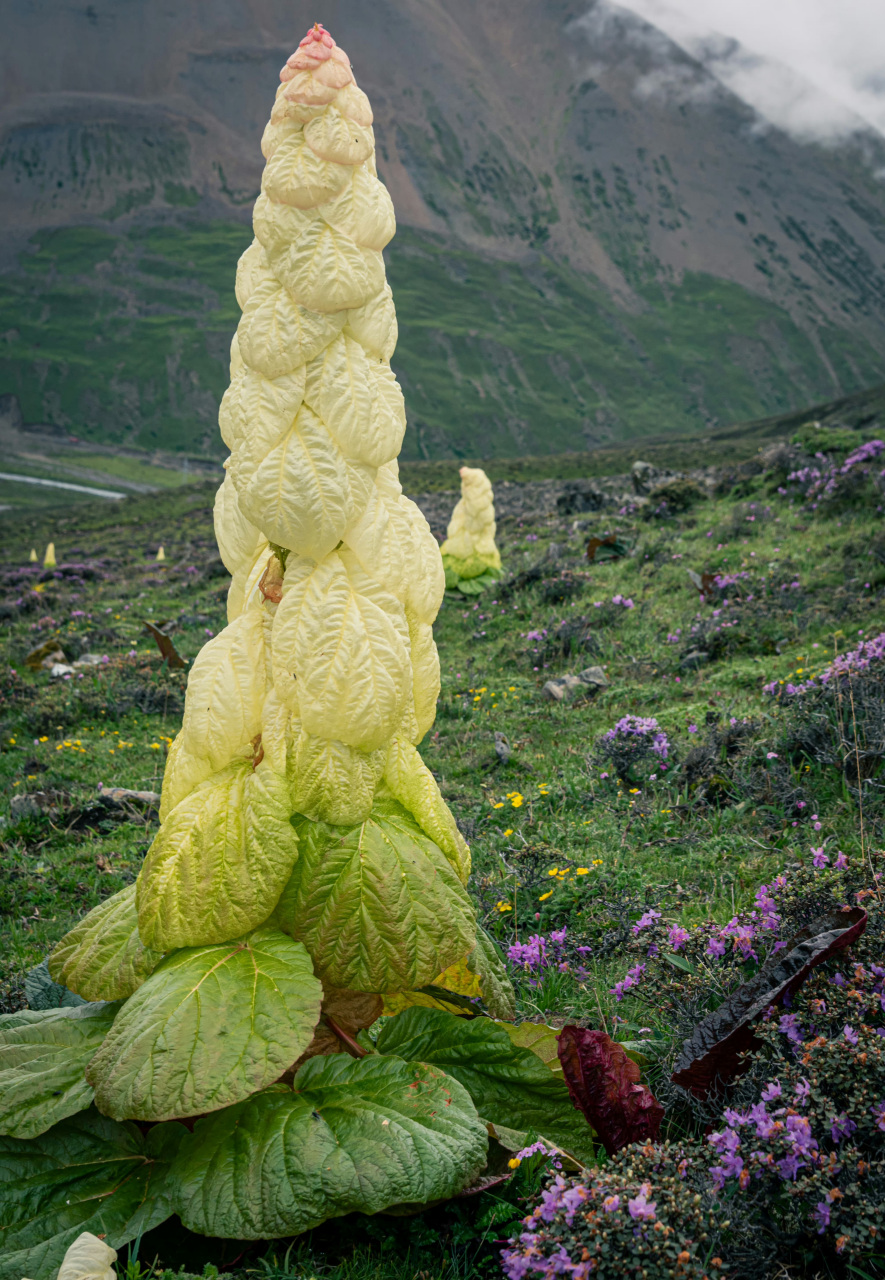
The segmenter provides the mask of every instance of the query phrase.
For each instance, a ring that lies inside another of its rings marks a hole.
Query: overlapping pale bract
[[[376,175],[371,109],[342,50],[318,28],[287,64],[262,144],[267,163],[254,214],[255,241],[240,259],[235,290],[243,312],[231,350],[231,383],[221,405],[220,427],[231,454],[215,506],[216,535],[231,578],[227,627],[201,651],[190,674],[182,729],[170,753],[163,790],[162,827],[139,879],[137,902],[141,939],[154,950],[223,942],[266,921],[298,861],[298,837],[290,815],[341,828],[342,842],[370,818],[378,800],[396,800],[463,881],[469,872],[469,853],[415,747],[434,720],[440,670],[431,628],[446,585],[437,543],[419,509],[401,493],[396,462],[405,429],[404,398],[388,363],[397,338],[396,316],[380,253],[396,229],[390,196]],[[439,973],[439,946],[412,935],[392,889],[388,898],[369,895],[367,910],[393,950],[385,961],[370,955],[362,969],[383,989],[398,989],[408,972],[419,986]],[[341,963],[324,950],[312,957],[320,976],[339,973]],[[454,930],[445,962],[452,963],[463,953],[463,930]],[[304,931],[288,912],[285,926],[299,939]],[[417,954],[396,955],[396,941]]]
[[[447,587],[455,587],[462,581],[466,582],[485,577],[493,578],[501,572],[501,558],[495,542],[496,523],[491,484],[483,469],[460,467],[461,485],[461,497],[454,509],[441,550]]]
[[[76,1234],[93,1225],[117,1249],[176,1212],[191,1229],[246,1238],[293,1234],[331,1216],[447,1197],[475,1178],[485,1159],[488,1131],[472,1093],[528,1129],[541,1095],[565,1106],[564,1085],[506,1089],[526,1068],[488,1017],[471,1023],[446,1011],[445,998],[482,1000],[493,1017],[513,1017],[513,994],[502,960],[477,923],[468,894],[469,851],[416,745],[434,720],[440,667],[431,628],[445,589],[440,552],[420,512],[400,491],[396,462],[405,423],[401,392],[388,364],[397,323],[380,252],[395,230],[390,200],[375,174],[371,112],[342,51],[316,26],[287,64],[263,146],[268,161],[255,214],[256,240],[240,260],[236,288],[242,309],[220,421],[231,454],[215,510],[219,547],[231,575],[228,626],[202,649],[190,673],[182,729],[168,755],[158,832],[136,882],[91,911],[49,956],[50,988],[89,1002],[0,1016],[0,1280],[51,1280]],[[393,1046],[353,1062],[367,1047],[355,1038],[385,1010],[409,1012],[408,1060]],[[488,1039],[491,1048],[460,1084],[458,1062]],[[431,1050],[441,1015],[448,1039],[438,1066]],[[205,1116],[191,1131],[176,1121]]]

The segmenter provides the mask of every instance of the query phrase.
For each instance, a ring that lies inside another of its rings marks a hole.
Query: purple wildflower
[[[643,1183],[637,1196],[628,1201],[627,1207],[630,1215],[634,1220],[653,1220],[656,1215],[656,1202],[647,1199],[652,1187],[647,1183]]]

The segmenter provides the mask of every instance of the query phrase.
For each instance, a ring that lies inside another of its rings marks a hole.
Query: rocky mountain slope
[[[0,390],[17,392],[29,419],[54,421],[87,438],[125,440],[147,446],[213,448],[215,407],[225,382],[225,347],[234,326],[233,271],[263,166],[258,142],[281,64],[305,28],[318,16],[347,49],[375,110],[381,172],[394,198],[401,230],[388,252],[403,334],[395,361],[411,411],[410,456],[521,454],[591,446],[606,440],[705,428],[856,390],[885,376],[885,186],[874,174],[885,165],[885,139],[862,130],[838,148],[802,143],[765,124],[705,66],[648,24],[603,0],[395,0],[328,0],[320,13],[300,0],[219,0],[209,5],[100,0],[61,9],[50,0],[8,0],[7,38],[0,53],[0,219],[7,248],[0,292]]]

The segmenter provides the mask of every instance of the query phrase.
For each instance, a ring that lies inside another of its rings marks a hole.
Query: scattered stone
[[[658,481],[660,473],[656,467],[646,461],[636,460],[631,467],[631,478],[635,494],[639,496],[646,496]]]
[[[161,799],[160,794],[152,791],[144,791],[132,790],[120,787],[113,787],[105,788],[103,783],[99,783],[98,790],[98,795],[100,799],[116,805],[120,805],[132,802],[155,807],[159,806]]]
[[[66,656],[55,638],[51,638],[36,648],[29,652],[25,659],[26,665],[33,670],[48,669],[57,662],[66,662]]]
[[[561,491],[556,499],[556,510],[559,515],[573,515],[581,512],[601,510],[605,503],[605,495],[592,481],[579,479],[563,482]]]
[[[694,480],[679,476],[656,484],[649,492],[649,498],[653,508],[657,509],[662,503],[666,504],[666,509],[673,512],[684,512],[708,496],[706,489]]]
[[[66,804],[68,798],[64,793],[52,790],[30,792],[14,795],[10,801],[10,820],[15,823],[27,817],[42,816],[57,817],[61,808]]]
[[[74,674],[74,667],[64,662],[53,662],[49,667],[49,673],[51,678],[61,678]]]
[[[592,666],[575,675],[571,674],[547,680],[541,691],[542,697],[551,702],[575,701],[593,696],[602,688],[608,687],[609,682],[600,666]]]

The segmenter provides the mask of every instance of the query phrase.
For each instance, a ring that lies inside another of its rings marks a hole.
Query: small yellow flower
[[[512,686],[510,686],[508,691],[510,692],[514,692],[516,689],[516,687]]]
[[[503,913],[505,912],[512,911],[512,904],[503,901],[499,901],[496,905],[498,911]]]
[[[154,750],[158,750],[162,749],[160,743],[156,743],[149,744],[150,749]]]
[[[48,741],[48,737],[47,736],[43,736],[39,738],[39,743],[44,743]]]
[[[521,1163],[520,1157],[515,1156],[508,1161],[508,1168],[515,1169],[519,1167]]]
[[[491,806],[495,809],[499,809],[504,807],[504,802],[496,802]]]
[[[559,871],[558,867],[553,867],[547,871],[548,876],[557,876]]]
[[[630,794],[638,794],[639,792],[639,788],[630,788]]]
[[[539,897],[539,902],[543,902],[553,894],[553,890],[549,890]]]
[[[519,795],[512,798],[511,803],[513,808],[518,808],[522,806],[523,802],[523,797]]]
[[[576,875],[585,875],[589,873],[589,868],[585,867],[580,867],[576,868]]]
[[[592,863],[593,866],[597,866],[602,865],[603,861],[602,859],[594,859]]]
[[[508,828],[503,832],[504,837],[507,837],[513,834],[513,830],[512,828]]]

